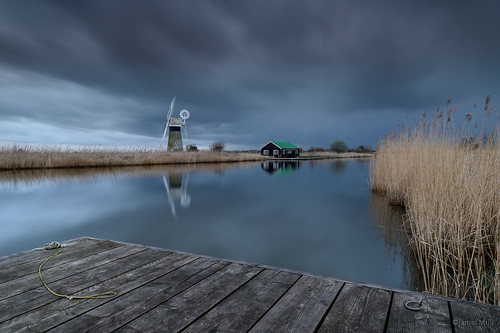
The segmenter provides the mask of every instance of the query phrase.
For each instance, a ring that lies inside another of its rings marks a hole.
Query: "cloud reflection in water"
[[[412,288],[413,281],[405,272],[409,271],[406,250],[394,250],[403,247],[404,243],[388,242],[395,227],[378,228],[379,218],[373,210],[373,199],[367,182],[369,162],[365,161],[339,161],[335,160],[269,164],[251,163],[204,165],[189,165],[96,169],[50,170],[0,173],[0,195],[3,232],[0,238],[0,256],[40,246],[52,240],[60,241],[85,236],[131,242],[200,254],[283,267],[351,280],[367,282],[403,288]]]

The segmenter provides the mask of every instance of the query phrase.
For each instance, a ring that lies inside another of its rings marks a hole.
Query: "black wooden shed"
[[[270,141],[260,149],[262,155],[266,156],[270,156],[284,158],[295,158],[299,157],[299,148],[291,143],[289,142],[274,141]]]

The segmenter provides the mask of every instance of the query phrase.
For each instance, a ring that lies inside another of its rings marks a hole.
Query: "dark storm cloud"
[[[450,97],[467,107],[491,94],[494,101],[499,98],[500,50],[500,4],[495,1],[248,1],[214,1],[12,1],[0,3],[0,68],[5,74],[16,78],[18,88],[15,95],[24,100],[21,104],[4,95],[0,119],[12,121],[20,117],[58,126],[68,126],[87,130],[100,129],[156,137],[172,97],[176,94],[179,107],[191,109],[191,138],[205,141],[221,139],[236,145],[256,146],[269,139],[289,139],[305,145],[327,145],[335,139],[342,138],[352,145],[372,143],[402,120],[405,114],[435,107]]]

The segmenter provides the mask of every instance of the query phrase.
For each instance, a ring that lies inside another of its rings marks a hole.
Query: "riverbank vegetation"
[[[411,127],[403,126],[401,130],[388,136],[377,148],[377,154],[371,165],[370,180],[372,190],[386,195],[391,203],[405,206],[404,224],[409,236],[411,245],[423,277],[425,290],[430,293],[487,303],[499,304],[500,296],[500,153],[498,116],[486,100],[485,109],[475,114],[467,114],[461,127],[454,125],[455,108],[450,108],[450,100],[444,110],[440,110],[428,121],[424,112],[418,124]]]
[[[100,167],[113,167],[147,165],[181,164],[200,163],[220,163],[243,162],[267,160],[273,157],[262,156],[259,151],[224,151],[225,144],[221,142],[216,142],[207,150],[199,150],[195,145],[188,145],[185,151],[168,152],[164,149],[158,148],[129,148],[107,147],[92,147],[85,146],[77,147],[51,146],[6,146],[0,147],[0,170],[19,170],[30,169]],[[373,157],[373,153],[336,153],[328,151],[314,153],[311,157],[324,159],[335,158],[350,158]]]
[[[332,143],[328,149],[326,149],[322,147],[311,147],[305,152],[328,152],[328,151],[336,153],[374,153],[374,151],[371,147],[370,145],[361,145],[356,148],[349,148],[349,147],[345,142],[340,140],[337,140]]]
[[[375,153],[364,153],[352,152],[338,153],[330,151],[315,151],[313,152],[307,151],[302,153],[301,152],[300,158],[303,159],[313,158],[324,159],[330,159],[353,158],[370,158],[375,156]]]
[[[198,151],[168,152],[164,149],[146,148],[118,148],[96,147],[80,147],[76,148],[45,146],[15,146],[0,147],[0,170],[34,169],[53,168],[94,167],[128,166],[141,165],[179,164],[194,163],[209,163],[255,161],[264,159],[259,153],[232,152],[222,151],[218,152],[208,151]]]

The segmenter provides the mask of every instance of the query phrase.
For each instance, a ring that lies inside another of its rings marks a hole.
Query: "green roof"
[[[273,143],[282,149],[299,149],[298,147],[289,142],[271,141]]]

